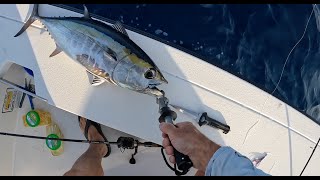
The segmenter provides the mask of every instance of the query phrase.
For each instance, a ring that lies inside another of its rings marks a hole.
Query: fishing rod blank
[[[100,141],[83,140],[76,139],[72,139],[56,138],[52,138],[40,136],[25,135],[21,134],[8,133],[4,132],[0,132],[0,135],[8,136],[19,137],[33,139],[51,140],[55,140],[69,142],[85,143],[94,144],[119,144],[116,142]]]

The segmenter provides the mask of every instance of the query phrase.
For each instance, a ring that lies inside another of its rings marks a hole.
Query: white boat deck
[[[64,142],[64,154],[54,157],[46,146],[44,140],[30,139],[22,138],[18,137],[0,136],[1,147],[0,160],[1,158],[0,169],[0,175],[57,175],[61,175],[68,171],[76,160],[81,154],[87,150],[88,144],[68,142]],[[163,160],[160,152],[160,148],[153,148],[139,147],[137,156],[135,156],[136,164],[129,164],[129,160],[134,150],[126,150],[121,152],[117,145],[112,145],[112,154],[107,158],[103,159],[102,165],[106,175],[165,175],[175,175],[172,171],[167,168]],[[34,128],[24,127],[22,117],[31,109],[27,95],[21,109],[15,107],[13,111],[0,114],[0,131],[5,132],[38,136],[46,136],[45,126],[41,126]],[[85,139],[79,127],[77,115],[65,111],[50,105],[43,101],[35,98],[33,101],[36,109],[40,109],[51,113],[52,118],[59,126],[65,138],[72,139]],[[8,73],[3,78],[19,85],[23,85],[24,76],[24,70],[19,66],[15,65],[10,68]],[[145,140],[102,125],[102,130],[109,141],[117,141],[118,137],[132,137],[142,142]],[[0,103],[2,106],[6,90],[9,86],[1,84],[0,89]],[[145,166],[151,167],[145,172]],[[192,171],[190,175],[195,174]]]
[[[202,127],[199,129],[210,138],[222,145],[231,146],[247,156],[251,152],[268,152],[267,156],[258,167],[274,175],[299,175],[320,135],[320,127],[305,116],[284,103],[246,82],[220,69],[183,52],[154,40],[128,30],[129,37],[135,42],[152,58],[162,71],[169,83],[160,87],[165,90],[168,97],[173,104],[181,105],[196,111],[207,111],[209,115],[222,122],[226,122],[231,127],[231,131],[226,135],[221,132],[209,127]],[[108,84],[93,88],[88,82],[88,78],[83,67],[62,53],[52,58],[48,57],[55,48],[55,44],[48,34],[42,29],[40,23],[36,22],[21,36],[14,38],[14,34],[22,27],[22,23],[30,13],[32,6],[28,5],[0,5],[0,75],[2,76],[11,62],[21,65],[33,70],[35,77],[36,94],[45,99],[55,112],[56,107],[63,110],[54,114],[59,122],[67,138],[77,138],[82,137],[75,116],[68,113],[80,115],[115,129],[149,141],[155,142],[160,144],[162,139],[158,126],[158,108],[154,98]],[[0,163],[0,173],[37,175],[42,174],[49,175],[56,175],[61,174],[72,165],[74,161],[85,149],[85,145],[69,145],[70,149],[66,146],[66,152],[61,159],[52,158],[49,153],[43,150],[43,145],[35,142],[24,144],[25,140],[0,137],[0,142],[9,143],[14,142],[13,146],[0,147],[1,152],[12,152],[14,156],[11,162],[9,156],[1,155],[1,162],[12,163],[13,171],[6,171],[7,164]],[[161,159],[151,166],[146,163],[138,163],[138,157],[153,164],[153,158],[162,158],[159,151],[145,154],[137,154],[137,164],[132,166],[128,163],[127,159],[121,164],[122,155],[115,153],[108,159],[104,160],[104,166],[112,173],[125,175],[172,174]],[[44,16],[82,16],[79,14],[48,5],[40,5],[40,14]],[[318,148],[304,174],[309,175],[319,175],[320,150]],[[0,127],[11,131],[16,126],[11,121]],[[191,120],[179,113],[177,122]],[[40,153],[42,156],[33,160],[32,154]],[[28,130],[17,127],[17,132],[24,132]],[[142,152],[156,151],[151,149]],[[27,151],[25,146],[29,146]],[[31,166],[30,162],[35,162]],[[35,134],[38,132],[29,132]]]

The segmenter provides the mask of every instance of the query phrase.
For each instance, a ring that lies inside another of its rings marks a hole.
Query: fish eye
[[[144,78],[151,79],[155,78],[156,74],[156,72],[154,68],[150,68],[150,69],[146,71],[144,75],[146,77]]]

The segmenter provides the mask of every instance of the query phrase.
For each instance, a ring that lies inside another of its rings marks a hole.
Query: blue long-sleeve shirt
[[[246,157],[242,155],[230,147],[220,147],[214,154],[210,160],[207,166],[205,174],[207,176],[269,176],[269,174],[267,174],[261,170],[257,169],[250,160]]]

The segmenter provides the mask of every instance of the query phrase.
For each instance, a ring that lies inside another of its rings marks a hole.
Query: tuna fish
[[[39,20],[44,25],[51,35],[56,44],[56,48],[50,56],[51,58],[63,51],[72,59],[76,61],[86,68],[87,72],[93,76],[91,82],[92,85],[98,85],[104,82],[109,82],[118,86],[132,90],[141,93],[147,94],[158,97],[163,93],[156,87],[163,83],[168,83],[162,74],[159,69],[147,54],[136,44],[130,39],[125,29],[121,23],[117,22],[111,26],[96,20],[92,19],[85,5],[84,8],[84,17],[43,17],[38,15],[38,5],[34,5],[32,13],[30,17],[19,32],[14,36],[16,37],[23,33],[35,20]]]

